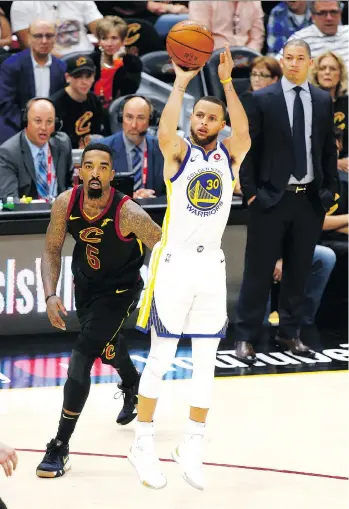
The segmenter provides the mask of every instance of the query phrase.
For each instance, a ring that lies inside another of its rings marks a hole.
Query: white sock
[[[142,422],[137,420],[135,428],[135,438],[136,442],[139,438],[146,436],[153,436],[154,434],[154,423],[152,422]]]
[[[203,436],[204,435],[206,423],[197,422],[190,419],[189,420],[187,424],[186,435],[187,436],[195,435],[199,435]]]

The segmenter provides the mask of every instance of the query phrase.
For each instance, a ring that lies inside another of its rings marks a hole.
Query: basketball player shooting
[[[61,299],[56,294],[61,266],[61,250],[68,231],[76,242],[73,253],[72,270],[74,278],[76,307],[81,329],[73,348],[68,371],[68,377],[64,387],[64,400],[57,435],[47,445],[46,453],[36,472],[39,477],[52,478],[62,476],[70,468],[69,455],[69,442],[88,396],[90,388],[90,372],[95,359],[100,357],[103,363],[113,366],[117,371],[122,381],[120,388],[124,395],[124,405],[117,419],[118,424],[127,424],[136,417],[135,408],[138,391],[139,375],[131,360],[120,331],[124,321],[136,307],[143,286],[140,271],[144,258],[143,243],[151,249],[161,239],[161,230],[144,210],[129,198],[110,187],[114,174],[112,163],[112,148],[96,142],[84,148],[79,175],[84,184],[61,194],[53,204],[41,266],[41,270],[49,320],[54,327],[65,330],[65,324],[61,316],[67,314]]]
[[[211,402],[216,354],[220,339],[225,336],[227,324],[226,301],[226,280],[225,257],[220,245],[230,212],[234,180],[233,168],[236,173],[250,146],[250,140],[247,116],[233,87],[231,77],[233,62],[228,46],[220,55],[218,74],[224,89],[233,134],[221,143],[217,141],[218,134],[225,126],[226,106],[221,100],[210,96],[203,97],[196,102],[191,116],[190,137],[184,140],[176,132],[185,91],[189,82],[200,70],[184,71],[174,63],[176,77],[174,85],[161,117],[158,134],[160,147],[164,157],[164,177],[167,188],[168,205],[163,225],[162,239],[153,250],[150,263],[149,284],[144,296],[137,324],[138,328],[144,331],[151,329],[151,350],[140,381],[135,438],[128,457],[135,468],[142,484],[151,488],[163,488],[167,482],[155,452],[153,419],[162,379],[172,363],[180,336],[192,337],[192,355],[193,369],[189,419],[184,440],[172,451],[172,456],[181,466],[184,479],[195,488],[204,489],[203,467],[201,457],[206,418]]]

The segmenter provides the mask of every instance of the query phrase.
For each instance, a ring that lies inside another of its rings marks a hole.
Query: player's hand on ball
[[[18,457],[16,451],[12,448],[1,442],[0,443],[0,464],[2,467],[7,477],[12,475],[13,470],[15,470],[17,466],[18,461]]]
[[[62,330],[66,330],[66,326],[63,320],[60,315],[60,312],[67,316],[67,312],[61,300],[58,296],[53,296],[48,299],[47,304],[47,312],[51,325]]]
[[[172,60],[173,67],[175,71],[176,77],[180,80],[181,84],[188,84],[199,72],[201,68],[202,67],[195,69],[189,69],[185,70],[180,67]]]
[[[220,54],[220,63],[218,67],[218,73],[220,80],[224,81],[230,78],[231,78],[232,71],[234,67],[234,62],[228,45],[226,45],[224,50]]]

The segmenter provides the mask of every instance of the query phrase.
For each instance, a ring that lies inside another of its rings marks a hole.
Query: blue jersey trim
[[[149,328],[148,327],[144,328],[137,325],[136,325],[135,329],[145,334],[147,334],[149,332]]]
[[[223,143],[221,142],[220,141],[220,146],[222,150],[225,154],[228,160],[228,162],[232,178],[233,182],[235,179],[232,168],[232,159],[227,149]]]
[[[197,145],[193,144],[189,138],[187,138],[191,146],[194,147],[199,150],[202,154],[205,161],[208,161],[209,156],[214,152],[217,150],[218,142],[217,143],[215,148],[210,151],[206,153],[204,149],[201,147]]]
[[[189,145],[187,147],[187,151],[185,156],[177,172],[170,180],[172,183],[176,181],[183,172],[188,161],[191,151],[191,149]]]

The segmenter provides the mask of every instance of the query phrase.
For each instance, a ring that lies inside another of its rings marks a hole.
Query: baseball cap
[[[80,56],[74,57],[67,60],[67,73],[73,76],[81,72],[90,72],[94,73],[96,70],[93,60],[88,56],[82,55]]]

